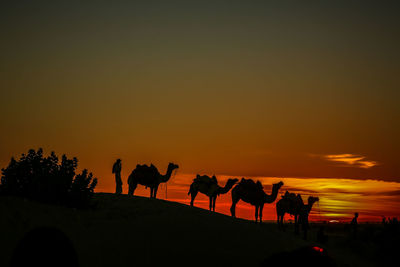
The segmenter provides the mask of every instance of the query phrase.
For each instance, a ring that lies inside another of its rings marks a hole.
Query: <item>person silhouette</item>
[[[358,224],[357,220],[359,215],[357,211],[354,215],[355,215],[350,224],[351,224],[354,238],[358,237],[357,236],[357,232]]]
[[[115,194],[119,194],[118,195],[122,193],[122,188],[121,171],[122,168],[121,163],[121,159],[117,159],[113,166],[112,170],[113,171],[111,172],[115,174],[116,190]]]

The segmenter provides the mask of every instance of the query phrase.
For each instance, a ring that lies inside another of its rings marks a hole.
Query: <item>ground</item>
[[[81,210],[38,203],[18,198],[0,197],[0,235],[0,266],[7,266],[18,241],[30,230],[40,226],[56,227],[64,232],[72,242],[77,254],[80,266],[246,266],[256,266],[267,257],[277,252],[288,251],[308,245],[323,247],[336,261],[338,266],[378,266],[376,248],[361,240],[352,240],[342,226],[326,226],[329,239],[327,244],[321,244],[316,241],[316,231],[320,225],[313,225],[309,240],[305,241],[299,236],[294,235],[292,225],[288,225],[285,232],[278,230],[276,223],[257,224],[253,222],[239,219],[234,219],[228,216],[174,202],[135,196],[131,197],[124,195],[116,196],[112,194],[96,193],[94,197],[95,208]],[[378,224],[360,227],[360,239],[364,238],[365,231],[371,232],[367,227],[379,228]]]

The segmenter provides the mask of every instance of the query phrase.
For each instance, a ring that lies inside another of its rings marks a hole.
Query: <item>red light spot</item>
[[[318,252],[322,253],[323,252],[323,248],[321,248],[316,246],[315,245],[312,249]]]

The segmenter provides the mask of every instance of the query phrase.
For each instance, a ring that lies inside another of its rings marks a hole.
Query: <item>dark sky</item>
[[[12,156],[17,156],[32,147],[79,157],[81,165],[100,175],[108,174],[110,165],[119,156],[129,170],[139,162],[166,166],[169,161],[179,162],[183,173],[209,172],[219,174],[300,177],[368,178],[400,181],[399,155],[399,109],[400,10],[397,1],[305,1],[148,1],[101,1],[80,3],[73,1],[10,1],[0,7],[0,114],[1,120],[0,143],[0,163],[3,168]]]

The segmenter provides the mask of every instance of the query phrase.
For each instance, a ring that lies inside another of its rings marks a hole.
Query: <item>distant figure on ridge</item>
[[[120,194],[122,193],[122,188],[121,171],[122,167],[121,166],[121,159],[117,159],[112,168],[112,173],[116,174],[115,175],[116,188],[116,192],[115,193],[119,195]]]
[[[357,211],[354,215],[355,215],[351,222],[352,223],[350,224],[354,226],[358,224],[358,221],[357,220],[359,215]]]
[[[133,195],[136,188],[138,184],[144,185],[146,188],[150,186],[150,198],[156,198],[157,191],[160,183],[166,183],[171,177],[173,169],[174,170],[180,167],[173,163],[169,163],[167,170],[165,175],[161,175],[156,167],[152,163],[150,166],[144,165],[137,165],[128,178],[129,190],[128,195]]]
[[[195,199],[199,191],[209,197],[209,207],[210,211],[215,211],[215,207],[216,199],[220,194],[224,194],[228,192],[234,186],[238,179],[228,179],[224,187],[219,186],[217,180],[215,176],[210,177],[206,175],[203,176],[197,175],[190,186],[189,190],[188,195],[191,195],[191,201],[190,205],[193,206]]]
[[[354,238],[358,237],[357,236],[358,221],[357,220],[359,215],[357,211],[354,215],[355,215],[350,224],[351,224],[353,235]]]
[[[262,222],[262,216],[263,208],[265,203],[270,203],[274,202],[278,194],[279,189],[283,186],[283,182],[281,181],[278,183],[272,185],[272,191],[271,195],[266,194],[263,190],[263,186],[262,186],[261,182],[257,181],[257,183],[250,179],[242,178],[240,182],[233,188],[231,193],[232,195],[232,205],[230,209],[232,217],[235,217],[235,207],[239,200],[243,200],[245,202],[249,203],[255,207],[255,221],[257,222],[259,217],[259,221]]]

